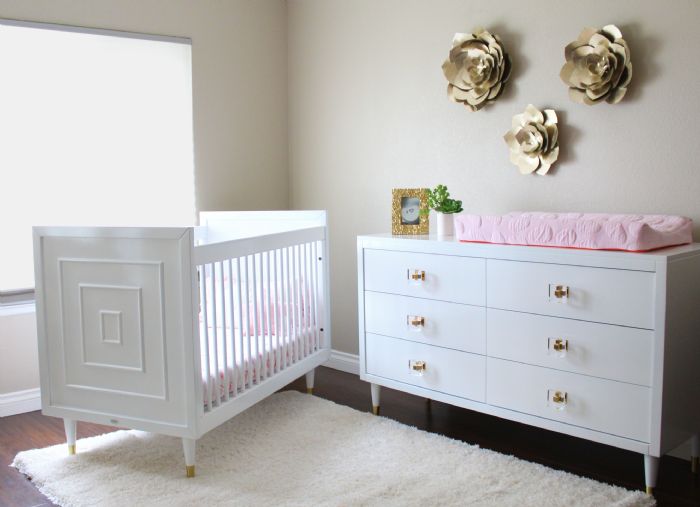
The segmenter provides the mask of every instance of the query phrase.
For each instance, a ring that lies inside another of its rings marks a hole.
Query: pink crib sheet
[[[273,372],[292,364],[301,355],[303,350],[310,351],[318,351],[317,331],[313,328],[307,327],[300,330],[299,336],[289,337],[270,335],[248,336],[240,337],[240,333],[236,329],[235,351],[228,349],[228,368],[224,368],[224,358],[220,357],[216,366],[211,355],[209,368],[210,384],[207,383],[207,366],[204,352],[202,356],[202,377],[203,399],[206,405],[211,398],[212,403],[223,401],[226,389],[232,397],[246,385],[252,385],[256,383],[258,367],[262,373],[267,372],[268,376]],[[219,326],[217,330],[218,350],[223,351],[224,330]],[[228,385],[226,385],[225,373],[227,369]],[[250,357],[248,353],[248,342],[250,342]],[[212,390],[212,395],[208,390],[209,385]],[[230,334],[230,327],[225,331]],[[203,341],[202,348],[207,345]],[[235,370],[233,366],[235,356]],[[210,325],[209,329],[214,330]]]
[[[211,270],[207,268],[205,272],[206,286],[206,305],[200,305],[199,323],[200,331],[201,366],[204,404],[222,402],[227,391],[233,397],[245,386],[257,383],[258,369],[261,375],[270,374],[298,360],[302,351],[318,351],[318,327],[312,309],[312,298],[306,288],[300,291],[285,289],[280,286],[268,294],[266,285],[258,279],[255,293],[252,283],[243,287],[242,297],[244,302],[234,313],[233,327],[231,309],[239,307],[237,298],[232,306],[228,291],[221,291],[220,284],[211,292],[212,283]],[[224,337],[228,337],[227,343],[228,367],[224,366]],[[229,274],[226,269],[223,279],[219,278],[218,283],[228,284]],[[288,292],[293,293],[291,301],[283,301],[282,295]],[[207,335],[210,341],[209,362],[207,367]],[[288,314],[292,316],[292,323],[283,321]],[[234,275],[232,279],[234,286],[238,283]],[[221,324],[224,319],[226,323],[225,329]],[[303,278],[296,282],[303,284]],[[207,384],[207,370],[210,380]],[[233,343],[235,350],[230,350]],[[214,356],[215,348],[218,356]],[[206,321],[204,312],[206,306]]]
[[[560,247],[602,250],[619,250],[641,252],[671,246],[692,243],[692,219],[679,216],[653,215],[630,215],[567,213],[514,212],[499,216],[463,214],[455,217],[455,235],[459,241],[519,245]]]

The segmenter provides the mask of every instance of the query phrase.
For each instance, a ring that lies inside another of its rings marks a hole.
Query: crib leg
[[[380,408],[380,391],[381,387],[377,384],[372,383],[371,386],[372,410],[374,415],[378,415]]]
[[[68,448],[68,455],[76,455],[76,445],[77,425],[77,421],[70,419],[64,418],[64,426]]]
[[[312,370],[308,372],[305,374],[307,394],[313,394],[315,369]]]
[[[186,475],[189,479],[195,476],[195,461],[196,439],[182,438],[183,447],[185,459],[186,469]]]

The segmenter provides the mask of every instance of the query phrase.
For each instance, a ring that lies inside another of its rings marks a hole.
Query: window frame
[[[176,43],[188,45],[192,49],[192,39],[188,37],[168,35],[160,35],[101,28],[97,28],[73,25],[22,20],[0,17],[0,25],[16,27],[41,29],[65,32],[108,36],[144,40]],[[11,314],[31,312],[35,310],[35,287],[6,290],[0,289],[0,316]],[[192,129],[194,129],[194,116],[192,122]],[[194,150],[194,139],[193,141],[193,152]],[[196,201],[195,203],[195,214],[196,212]],[[194,102],[194,96],[191,101]]]
[[[126,31],[61,24],[20,20],[5,18],[0,18],[0,25],[29,28],[34,28],[76,33],[112,36],[126,38],[167,42],[186,44],[192,46],[192,39],[188,37],[165,35],[159,35]]]

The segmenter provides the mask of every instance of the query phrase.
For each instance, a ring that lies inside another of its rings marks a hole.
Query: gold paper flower
[[[590,105],[597,104],[604,100],[612,105],[619,102],[624,96],[632,76],[632,65],[630,59],[630,50],[619,29],[614,25],[608,25],[599,30],[587,28],[582,31],[577,40],[566,46],[565,51],[566,62],[562,68],[560,74],[561,79],[569,86],[569,95],[573,101]]]
[[[522,174],[530,174],[536,171],[540,175],[546,174],[559,155],[557,117],[554,110],[548,109],[541,111],[529,104],[524,113],[513,116],[511,130],[505,134],[504,138],[510,149],[510,161],[517,166]]]
[[[510,59],[504,49],[498,36],[494,35],[482,28],[476,28],[473,33],[464,34],[460,33],[454,34],[453,45],[448,58],[442,65],[443,72],[448,81],[448,96],[452,101],[464,104],[470,111],[477,111],[499,96],[510,75],[511,65]]]

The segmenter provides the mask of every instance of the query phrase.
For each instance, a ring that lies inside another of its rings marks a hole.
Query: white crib
[[[75,454],[76,420],[138,429],[182,438],[187,476],[195,474],[195,445],[197,438],[306,373],[307,391],[313,390],[314,369],[330,357],[330,319],[326,211],[282,211],[278,212],[202,212],[199,227],[170,228],[34,227],[34,241],[42,410],[44,414],[64,418],[69,453]]]

